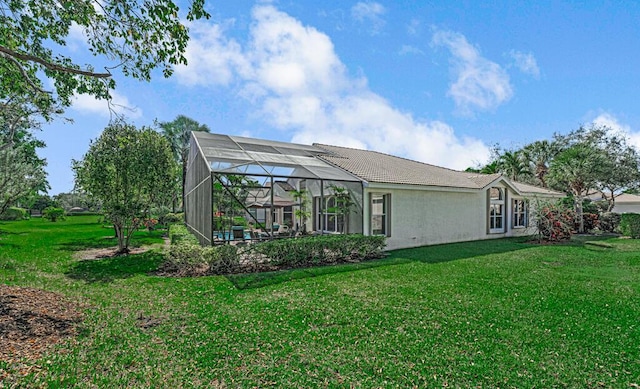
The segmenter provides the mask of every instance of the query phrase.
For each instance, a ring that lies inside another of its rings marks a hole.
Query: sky
[[[154,121],[167,122],[182,114],[210,127],[210,132],[308,144],[321,143],[372,150],[459,170],[486,163],[495,144],[509,150],[587,125],[607,125],[628,135],[632,145],[640,146],[640,2],[630,1],[489,1],[250,1],[208,1],[207,9],[212,19],[189,24],[191,38],[186,53],[189,65],[177,67],[173,76],[165,80],[159,72],[150,82],[142,82],[114,73],[117,86],[112,99],[120,113],[136,126],[152,126]],[[48,145],[39,154],[47,159],[50,195],[73,190],[72,159],[80,160],[110,121],[107,103],[80,94],[65,114],[73,123],[57,120],[35,135]],[[73,29],[64,52],[80,63],[100,64],[102,60],[89,55],[80,29]]]

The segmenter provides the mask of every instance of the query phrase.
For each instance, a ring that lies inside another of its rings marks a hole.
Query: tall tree
[[[185,193],[185,185],[188,162],[191,131],[211,132],[207,125],[202,125],[195,120],[183,115],[179,115],[172,122],[161,122],[157,123],[160,128],[160,131],[169,142],[175,161],[182,166],[181,183],[181,200],[184,207]],[[175,209],[175,201],[174,206]]]
[[[44,161],[38,162],[34,161],[29,146],[21,145],[0,150],[0,213],[3,213],[6,209],[15,204],[21,199],[46,190],[48,186],[44,169],[45,164]]]
[[[118,253],[129,253],[129,243],[133,234],[141,225],[142,219],[148,215],[149,210],[152,206],[166,204],[170,195],[174,162],[168,142],[157,132],[147,128],[139,130],[133,126],[122,122],[115,122],[107,127],[96,141],[92,143],[82,160],[72,162],[78,187],[101,201],[106,218],[113,223],[118,243]]]
[[[549,171],[549,177],[551,182],[555,188],[569,191],[573,196],[576,221],[579,227],[577,232],[584,233],[583,208],[583,202],[586,196],[594,189],[597,182],[603,174],[603,167],[606,162],[606,155],[602,151],[593,145],[588,143],[578,143],[570,146],[558,154],[551,164]]]
[[[513,180],[517,180],[522,177],[530,174],[527,164],[522,155],[521,151],[506,151],[501,154],[497,162],[497,167],[499,171],[508,177]]]
[[[548,187],[546,177],[549,171],[549,166],[551,162],[560,151],[560,147],[556,142],[547,140],[540,140],[527,145],[520,151],[523,158],[529,165],[530,172],[535,176],[541,186],[545,188]]]
[[[37,149],[45,146],[44,142],[37,139],[31,134],[32,126],[38,126],[27,117],[17,115],[20,113],[11,113],[7,111],[0,111],[0,213],[4,211],[9,207],[15,205],[21,200],[34,196],[40,192],[46,192],[49,187],[45,171],[46,161],[38,157]]]
[[[627,137],[623,134],[615,131],[605,126],[601,127],[582,128],[575,132],[573,136],[597,147],[604,153],[606,157],[602,167],[603,173],[596,184],[595,189],[600,190],[603,196],[608,202],[608,211],[611,211],[615,205],[615,198],[620,195],[623,191],[636,188],[640,185],[640,156],[637,149],[628,144]]]
[[[180,18],[185,16],[188,21],[210,17],[204,9],[204,0],[191,0],[186,14],[179,15],[179,6],[173,0],[122,1],[118,0],[71,0],[67,1],[49,0],[28,1],[24,0],[0,0],[0,102],[12,98],[20,98],[41,112],[49,112],[56,106],[68,107],[74,94],[85,93],[97,98],[108,99],[109,93],[115,86],[111,71],[118,68],[124,75],[143,80],[149,80],[154,69],[161,68],[165,78],[173,73],[172,65],[187,63],[184,54],[188,39],[188,31]],[[85,36],[89,52],[101,57],[100,62],[108,64],[103,71],[96,71],[94,65],[81,66],[62,51],[62,47],[67,45],[71,29],[80,29]]]

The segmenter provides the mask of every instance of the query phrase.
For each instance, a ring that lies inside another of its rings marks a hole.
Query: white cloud
[[[114,91],[111,92],[112,98],[111,103],[111,111],[109,104],[106,100],[99,100],[89,95],[85,94],[75,95],[73,98],[72,108],[82,114],[97,114],[106,118],[110,117],[113,112],[131,119],[136,119],[142,117],[142,110],[132,105],[126,96],[121,95]]]
[[[423,55],[424,53],[422,50],[416,47],[409,45],[402,45],[401,49],[399,51],[399,55],[416,54]]]
[[[629,125],[622,124],[616,117],[608,113],[602,113],[592,120],[592,123],[597,126],[604,126],[609,128],[616,132],[626,136],[630,144],[634,146],[640,151],[640,132],[634,132]]]
[[[407,33],[414,36],[419,34],[421,30],[421,22],[417,19],[413,18],[407,26]]]
[[[361,23],[368,23],[372,35],[380,33],[386,23],[382,16],[386,13],[386,9],[382,4],[375,2],[359,2],[351,8],[351,16],[357,21]]]
[[[479,50],[468,42],[464,35],[455,32],[438,30],[433,35],[432,44],[436,46],[443,46],[450,50],[452,57],[453,70],[456,80],[450,86],[448,93],[454,100],[458,108],[464,114],[471,114],[474,109],[483,110],[489,110],[494,109],[511,98],[513,93],[508,74],[501,66],[481,56]]]
[[[536,60],[532,53],[525,53],[513,50],[509,54],[513,61],[515,66],[523,72],[523,73],[528,74],[536,78],[538,78],[540,74],[540,71]]]
[[[234,68],[243,68],[246,64],[240,46],[237,42],[224,36],[225,29],[222,25],[208,24],[201,22],[194,22],[189,25],[190,34],[191,38],[185,53],[188,65],[180,65],[175,67],[175,75],[180,82],[188,86],[201,85],[227,85],[233,80]]]
[[[451,127],[440,121],[418,120],[409,113],[400,111],[382,97],[374,93],[368,88],[366,79],[350,75],[336,53],[329,37],[312,27],[307,26],[271,5],[259,5],[254,8],[249,41],[242,52],[242,59],[227,57],[229,69],[234,69],[230,63],[243,63],[231,77],[236,77],[241,85],[241,94],[257,107],[258,115],[272,128],[290,136],[294,142],[308,143],[319,142],[375,150],[448,167],[462,169],[488,160],[489,149],[478,139],[457,137]],[[226,51],[224,46],[213,46],[210,55],[217,55],[215,49]],[[189,66],[202,67],[197,58]],[[208,84],[205,80],[194,80],[202,85]],[[217,27],[211,26],[215,34],[220,31]],[[224,40],[224,36],[217,36],[217,40]]]

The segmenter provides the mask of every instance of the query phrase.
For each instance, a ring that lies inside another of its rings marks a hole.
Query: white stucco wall
[[[617,203],[616,201],[616,203],[612,211],[612,212],[621,214],[624,213],[640,213],[640,203]]]
[[[390,219],[390,235],[387,240],[387,250],[402,248],[456,242],[498,238],[512,236],[530,235],[534,232],[533,228],[512,228],[512,198],[521,198],[505,187],[507,195],[505,202],[505,233],[488,233],[488,202],[486,190],[464,190],[452,188],[431,188],[417,187],[413,189],[395,187],[390,185],[370,185],[365,191],[365,204],[369,203],[370,193],[391,194]],[[364,206],[364,234],[370,234],[370,206]]]

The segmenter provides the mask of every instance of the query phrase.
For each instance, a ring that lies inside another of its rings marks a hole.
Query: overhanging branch
[[[111,73],[99,73],[77,69],[69,67],[51,63],[39,57],[27,54],[22,54],[1,45],[0,46],[0,52],[13,58],[18,59],[25,61],[35,62],[51,70],[56,71],[80,75],[95,78],[107,78],[111,77]]]

